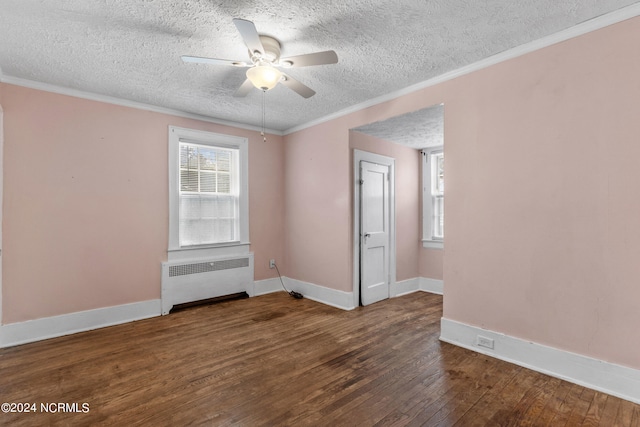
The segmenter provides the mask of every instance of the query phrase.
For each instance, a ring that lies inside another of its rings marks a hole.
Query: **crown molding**
[[[494,55],[463,67],[445,73],[427,80],[351,106],[314,120],[283,130],[265,129],[266,132],[279,136],[288,135],[406,95],[500,63],[606,27],[640,15],[640,2],[610,13],[585,21],[567,29]],[[65,95],[117,105],[223,125],[253,131],[261,131],[261,127],[186,112],[94,93],[77,90],[5,75],[0,68],[0,82]]]
[[[567,29],[499,53],[460,68],[445,73],[427,80],[346,108],[325,116],[297,126],[292,127],[283,131],[284,136],[323,123],[330,121],[347,115],[397,98],[456,78],[524,55],[550,46],[603,28],[640,15],[640,1],[638,3],[625,7],[613,12],[590,19]]]
[[[253,131],[261,132],[263,128],[242,123],[213,118],[213,117],[186,112],[157,106],[105,95],[73,89],[36,81],[11,76],[3,75],[0,68],[0,82],[4,83],[28,88],[100,102],[158,113],[196,120]],[[282,136],[284,132],[277,130],[269,129],[265,129],[266,133]]]

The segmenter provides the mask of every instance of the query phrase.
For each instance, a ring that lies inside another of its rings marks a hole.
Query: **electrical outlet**
[[[275,268],[275,259],[270,259],[269,266],[270,270],[271,269]]]
[[[490,338],[485,337],[478,335],[477,338],[477,345],[483,347],[489,348],[490,349],[494,349],[494,340]]]

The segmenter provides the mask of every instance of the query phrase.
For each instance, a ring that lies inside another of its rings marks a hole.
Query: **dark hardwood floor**
[[[127,425],[182,426],[186,425],[297,426],[577,426],[640,426],[640,406],[439,341],[439,321],[442,314],[442,297],[419,292],[346,312],[305,299],[296,300],[283,293],[190,308],[170,315],[0,350],[0,402],[35,403],[37,413],[0,413],[0,425],[23,426],[64,425]],[[73,412],[62,412],[56,404],[65,402]],[[43,414],[41,404],[57,412]]]

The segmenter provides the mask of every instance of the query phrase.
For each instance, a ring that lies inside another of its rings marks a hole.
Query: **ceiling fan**
[[[266,91],[276,86],[280,82],[306,99],[316,94],[313,90],[297,80],[282,72],[275,67],[285,68],[300,67],[329,64],[334,64],[338,62],[337,54],[332,50],[281,58],[280,55],[281,45],[275,38],[259,34],[253,22],[237,18],[233,20],[248,49],[250,62],[188,56],[181,57],[184,62],[220,65],[229,65],[248,69],[246,73],[247,78],[234,94],[237,98],[246,96],[253,87]]]

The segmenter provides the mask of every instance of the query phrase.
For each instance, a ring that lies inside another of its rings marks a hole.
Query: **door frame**
[[[361,239],[360,232],[361,213],[360,198],[360,161],[365,161],[389,167],[389,247],[389,296],[393,295],[392,291],[395,287],[396,275],[396,238],[395,234],[396,230],[395,213],[395,159],[391,157],[381,155],[365,151],[353,149],[353,183],[354,193],[353,204],[353,301],[354,307],[360,306],[360,261],[361,257],[360,248]]]

